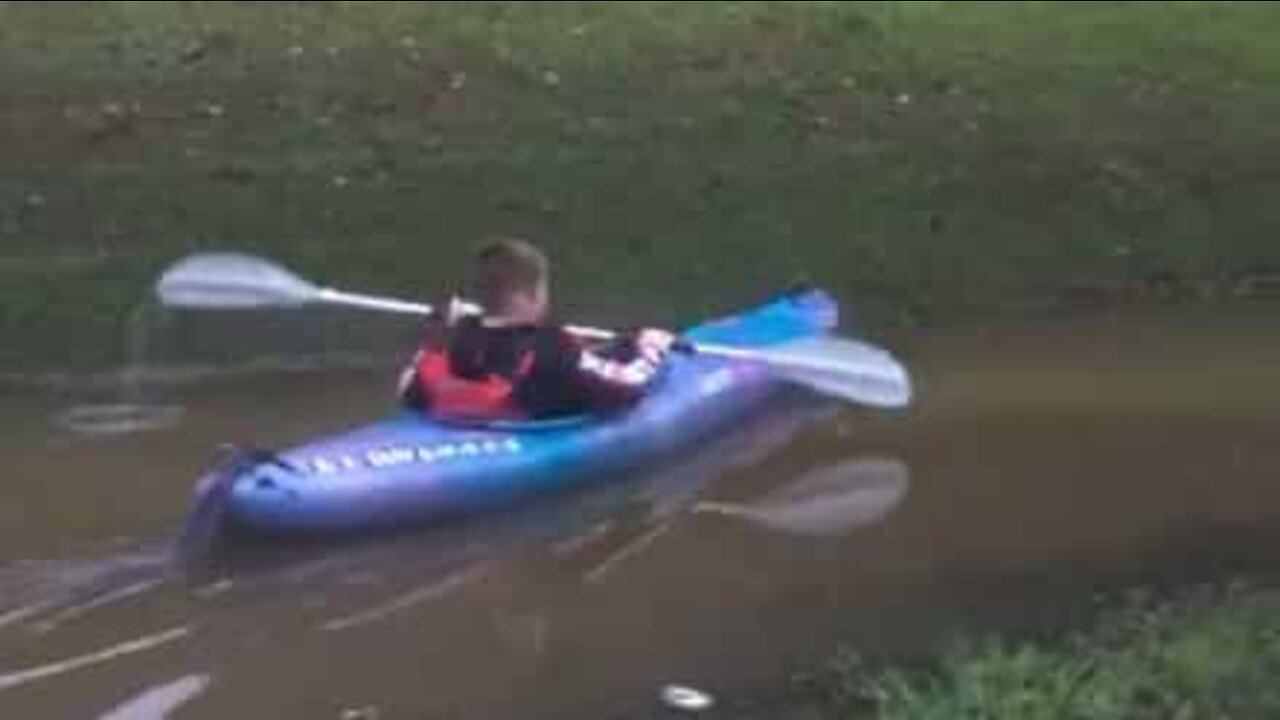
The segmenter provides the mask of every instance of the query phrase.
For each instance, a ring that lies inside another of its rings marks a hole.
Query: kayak
[[[674,354],[648,395],[629,409],[608,415],[533,421],[471,423],[439,419],[411,410],[279,452],[257,450],[238,455],[202,479],[197,492],[197,503],[204,503],[216,487],[221,520],[238,529],[267,534],[322,535],[387,529],[490,509],[531,496],[607,479],[675,454],[739,423],[745,413],[759,407],[789,384],[762,365],[694,354]],[[694,342],[741,348],[762,348],[829,334],[837,326],[838,306],[830,295],[818,289],[803,289],[781,295],[760,306],[687,329],[682,335]]]

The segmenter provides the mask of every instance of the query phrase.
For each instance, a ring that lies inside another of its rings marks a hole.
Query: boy
[[[427,340],[401,378],[401,398],[410,406],[436,416],[477,419],[535,419],[618,410],[642,398],[671,350],[675,336],[659,329],[645,329],[629,336],[620,358],[595,352],[560,327],[549,322],[549,262],[540,250],[522,239],[504,239],[485,245],[474,258],[468,289],[472,299],[485,309],[484,314],[459,317],[451,310],[431,324]]]

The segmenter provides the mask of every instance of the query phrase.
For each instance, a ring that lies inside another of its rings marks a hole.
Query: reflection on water
[[[154,431],[172,426],[180,420],[183,411],[181,407],[165,405],[149,405],[125,403],[78,405],[58,415],[56,423],[73,432],[89,435],[112,435]]]
[[[847,534],[857,528],[881,520],[903,500],[908,488],[909,470],[903,462],[893,459],[868,458],[843,461],[833,466],[821,468],[785,485],[750,503],[740,504],[707,502],[698,504],[695,510],[745,519],[770,529],[801,535],[832,538]]]
[[[117,659],[158,648],[185,638],[192,633],[188,625],[129,640],[98,651],[50,663],[26,670],[6,674],[0,677],[0,691],[8,690],[37,682],[96,665],[102,665]]]
[[[294,541],[217,538],[210,552],[191,560],[171,543],[87,560],[13,563],[0,569],[0,633],[31,665],[17,669],[0,666],[0,691],[16,690],[166,650],[179,642],[205,650],[244,642],[253,647],[267,642],[263,632],[277,642],[291,635],[359,635],[403,617],[430,617],[431,607],[469,589],[490,584],[505,586],[523,600],[488,603],[488,622],[472,629],[504,648],[504,655],[531,673],[547,653],[554,605],[565,592],[585,593],[636,561],[697,511],[739,514],[767,530],[806,535],[849,531],[882,518],[905,489],[905,466],[896,460],[849,461],[795,478],[778,478],[775,491],[760,498],[758,506],[698,502],[735,468],[756,466],[805,430],[833,416],[833,407],[806,400],[785,402],[689,455],[632,477],[616,478],[494,515],[428,529],[361,540]],[[169,703],[182,704],[205,691],[208,679],[200,675],[146,691],[107,716],[130,717]],[[49,659],[48,648],[77,648],[68,656]],[[85,652],[81,637],[102,638],[99,646]],[[216,653],[213,665],[225,665],[229,659]]]
[[[158,718],[166,718],[179,707],[189,702],[207,689],[211,681],[209,677],[196,675],[182,678],[150,689],[139,696],[102,715],[98,720],[154,720]]]
[[[69,431],[89,435],[115,435],[154,431],[171,427],[182,418],[183,408],[158,402],[152,398],[153,392],[147,385],[151,355],[150,340],[153,330],[163,326],[162,321],[169,316],[164,309],[149,303],[142,303],[130,313],[126,329],[127,348],[126,361],[111,389],[112,397],[106,401],[77,405],[56,415],[55,423]]]
[[[98,559],[16,562],[0,568],[0,630],[30,622],[38,615],[43,618],[30,629],[37,632],[47,632],[92,610],[153,588],[166,563],[163,550],[138,550]]]
[[[661,717],[675,690],[696,690],[722,707],[789,674],[799,660],[829,651],[838,637],[865,654],[925,652],[961,628],[1036,627],[1069,619],[1098,592],[1138,582],[1198,582],[1235,574],[1265,575],[1278,569],[1270,549],[1280,537],[1280,449],[1275,440],[1280,411],[1280,357],[1272,317],[1126,322],[1121,317],[1049,327],[983,327],[897,342],[920,381],[920,404],[904,417],[798,402],[744,421],[739,430],[646,474],[619,478],[473,520],[354,542],[220,542],[196,562],[178,562],[173,553],[191,488],[219,443],[249,440],[284,447],[382,415],[391,407],[386,375],[277,376],[181,388],[164,401],[186,409],[169,432],[86,436],[44,422],[66,408],[65,398],[16,397],[0,407],[0,450],[7,460],[0,511],[0,717],[141,717],[173,708],[181,718],[270,717],[555,718]]]

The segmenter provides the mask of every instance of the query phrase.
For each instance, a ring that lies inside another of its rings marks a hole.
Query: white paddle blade
[[[913,394],[911,380],[905,368],[887,352],[867,344],[845,338],[822,337],[802,340],[775,347],[762,349],[762,359],[781,375],[821,393],[868,405],[886,408],[900,408],[909,405]]]
[[[192,256],[173,265],[163,274],[156,286],[156,295],[165,306],[196,309],[248,309],[268,307],[294,307],[313,302],[320,291],[317,287],[277,265],[257,257],[237,254],[202,254]]]
[[[825,373],[808,370],[781,369],[779,374],[791,381],[822,395],[846,400],[873,407],[888,409],[900,409],[909,406],[912,396],[909,380],[886,377],[882,374],[845,372],[837,373]]]

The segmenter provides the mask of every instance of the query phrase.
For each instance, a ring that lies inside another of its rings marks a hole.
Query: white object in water
[[[159,720],[169,717],[176,710],[204,692],[210,684],[211,680],[208,676],[193,675],[151,689],[102,716],[98,720]]]
[[[148,405],[122,403],[103,405],[85,405],[72,408],[58,418],[58,424],[74,432],[87,435],[120,435],[160,430],[175,424],[183,415],[184,409],[176,406]]]
[[[688,712],[700,712],[710,709],[715,703],[714,699],[708,694],[694,688],[675,685],[669,685],[663,688],[661,696],[664,703],[672,708]]]

